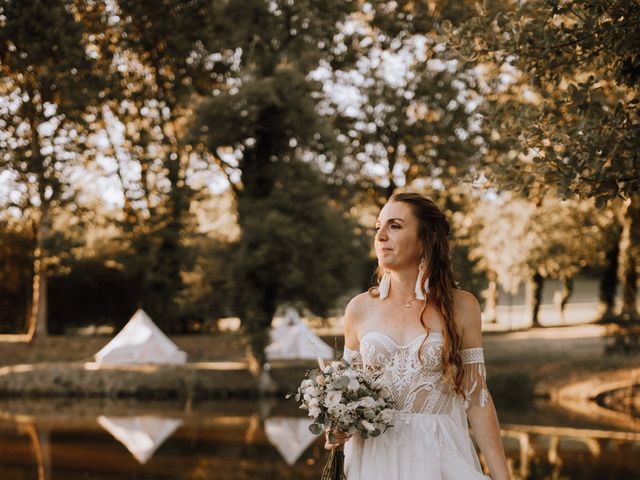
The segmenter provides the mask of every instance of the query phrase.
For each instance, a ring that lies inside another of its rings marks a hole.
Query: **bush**
[[[77,260],[68,273],[53,275],[49,278],[48,290],[49,310],[49,334],[65,334],[67,330],[90,326],[111,325],[118,331],[126,323],[136,310],[137,287],[125,271],[107,265],[104,260],[95,258]]]

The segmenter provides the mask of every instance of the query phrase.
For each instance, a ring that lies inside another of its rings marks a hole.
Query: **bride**
[[[481,336],[480,308],[474,295],[457,288],[453,277],[448,240],[449,223],[433,201],[416,193],[394,194],[380,212],[376,223],[375,250],[378,261],[378,285],[352,299],[345,310],[345,357],[350,361],[381,373],[380,378],[392,392],[395,412],[392,427],[378,437],[363,439],[335,432],[335,443],[326,443],[324,448],[331,449],[345,443],[345,471],[347,480],[509,480],[509,476],[495,408],[487,388]],[[467,416],[492,476],[484,476],[467,427]]]

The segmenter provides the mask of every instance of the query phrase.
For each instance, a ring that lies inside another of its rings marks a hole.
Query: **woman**
[[[432,200],[415,193],[394,194],[380,212],[376,225],[375,250],[378,260],[378,286],[353,298],[347,306],[344,319],[345,358],[382,374],[380,378],[393,393],[395,414],[392,426],[380,436],[363,440],[358,436],[351,438],[337,432],[334,445],[327,441],[325,448],[330,449],[345,443],[345,473],[348,480],[478,480],[482,479],[505,480],[509,478],[496,412],[487,388],[481,340],[481,320],[478,302],[473,295],[456,287],[451,266],[448,239],[450,227],[443,214]],[[492,476],[483,475],[467,426],[467,416]]]

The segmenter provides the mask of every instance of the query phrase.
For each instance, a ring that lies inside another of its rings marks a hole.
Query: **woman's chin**
[[[386,270],[390,270],[394,269],[395,265],[395,262],[390,261],[387,259],[383,259],[382,261],[378,261],[378,265],[380,269]]]

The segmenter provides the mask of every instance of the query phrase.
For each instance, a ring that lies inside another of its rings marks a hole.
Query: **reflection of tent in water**
[[[97,420],[99,424],[124,445],[138,461],[142,464],[146,463],[160,446],[183,422],[178,419],[170,419],[151,416],[123,417],[112,417],[100,416]]]
[[[113,339],[95,355],[96,364],[138,364],[143,363],[166,364],[182,364],[186,362],[186,353],[182,351],[162,332],[142,309],[138,309],[131,319]]]
[[[289,465],[293,465],[309,446],[317,437],[309,431],[310,419],[300,418],[271,418],[264,421],[265,432],[269,440],[278,450]]]
[[[333,358],[333,349],[312,332],[311,330],[300,317],[295,309],[290,307],[286,311],[283,317],[275,319],[273,323],[274,325],[270,333],[272,343],[265,349],[268,360],[285,359],[307,358],[316,359],[317,357],[326,358]]]

